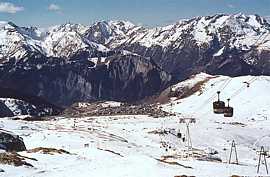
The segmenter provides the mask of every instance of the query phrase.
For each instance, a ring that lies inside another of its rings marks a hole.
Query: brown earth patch
[[[0,153],[0,164],[13,165],[17,167],[18,166],[24,166],[33,167],[33,165],[25,161],[27,159],[35,161],[37,161],[36,159],[23,156],[20,155],[16,153]]]
[[[27,151],[29,153],[39,153],[52,155],[59,154],[71,154],[71,153],[65,150],[61,149],[50,148],[38,147],[39,148],[35,148]]]

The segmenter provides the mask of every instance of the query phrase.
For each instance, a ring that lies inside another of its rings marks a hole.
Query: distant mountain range
[[[249,75],[270,75],[270,24],[263,18],[257,15],[248,15],[238,14],[232,15],[219,14],[211,16],[197,17],[187,20],[183,20],[168,26],[148,29],[125,21],[107,21],[98,22],[90,26],[85,26],[78,24],[67,24],[51,27],[47,29],[41,29],[34,27],[20,27],[10,22],[0,22],[0,84],[2,88],[16,90],[23,95],[33,96],[59,107],[65,107],[79,101],[113,100],[118,101],[133,102],[158,93],[169,86],[194,74],[201,72],[212,74],[220,74],[232,76]]]

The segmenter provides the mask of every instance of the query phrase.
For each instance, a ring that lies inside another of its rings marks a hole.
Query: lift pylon
[[[236,145],[235,141],[233,139],[231,146],[231,148],[229,158],[229,164],[237,164],[238,165],[239,164],[237,152]],[[235,156],[235,160],[236,161],[232,162],[232,157],[234,151]]]
[[[268,168],[266,158],[267,152],[265,150],[263,146],[262,146],[259,152],[259,159],[257,168],[257,172],[258,174],[260,170],[260,166],[262,163],[265,167],[265,168],[268,175]]]

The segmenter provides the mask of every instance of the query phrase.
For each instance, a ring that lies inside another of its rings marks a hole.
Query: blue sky
[[[137,24],[142,24],[146,26],[157,26],[172,23],[184,18],[188,18],[196,16],[209,15],[217,13],[237,13],[241,12],[247,14],[258,14],[264,16],[270,17],[270,0],[6,0],[4,1],[0,0],[0,20],[5,21],[11,21],[19,25],[31,25],[44,27],[56,24],[60,24],[68,22],[77,23],[90,24],[99,20],[111,20],[115,19],[124,20],[128,20]]]

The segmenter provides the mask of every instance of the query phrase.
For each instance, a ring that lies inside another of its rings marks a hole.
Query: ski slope
[[[173,97],[171,103],[161,105],[165,110],[179,113],[175,117],[155,118],[142,115],[130,116],[87,117],[78,119],[58,117],[54,120],[41,122],[27,122],[5,118],[0,120],[0,128],[14,132],[23,137],[27,148],[45,147],[62,148],[73,154],[56,154],[52,155],[39,153],[20,152],[20,154],[29,157],[35,158],[39,161],[26,160],[35,167],[15,167],[8,165],[0,165],[0,169],[5,170],[0,176],[11,177],[44,177],[48,176],[55,177],[68,177],[72,176],[85,177],[89,176],[102,177],[106,176],[119,177],[158,177],[184,175],[193,175],[199,177],[229,176],[233,175],[248,176],[266,175],[263,164],[259,174],[256,173],[257,169],[258,155],[256,151],[262,146],[269,150],[270,134],[269,108],[270,104],[268,91],[270,87],[270,77],[261,76],[257,77],[251,76],[232,78],[221,76],[210,76],[202,73],[188,80],[178,84],[172,88],[187,86],[191,88],[197,83],[205,79],[209,79],[203,86],[201,90],[186,98],[179,100]],[[199,160],[192,158],[179,158],[186,148],[186,143],[171,134],[157,135],[154,131],[170,130],[174,133],[179,132],[184,133],[187,127],[183,124],[179,124],[179,118],[192,117],[196,119],[196,123],[190,125],[190,131],[193,148],[210,156],[210,152],[216,152],[214,156],[220,158],[222,162]],[[217,99],[215,92],[221,90],[221,99],[225,100],[231,97],[231,104],[234,108],[236,115],[232,118],[225,118],[221,115],[212,114],[212,102]],[[232,140],[235,140],[240,165],[228,164],[228,159]],[[166,162],[174,162],[174,165],[158,161],[163,156],[171,156]],[[161,148],[161,142],[165,142],[170,148]],[[246,86],[245,81],[251,81],[249,87]]]

